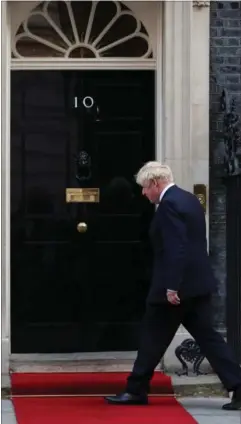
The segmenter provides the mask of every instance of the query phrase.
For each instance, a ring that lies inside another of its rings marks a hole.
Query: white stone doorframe
[[[8,11],[7,2],[3,1],[1,4],[1,30],[2,34],[1,41],[1,106],[2,111],[1,142],[1,172],[2,194],[1,221],[2,225],[1,230],[1,247],[2,251],[1,260],[1,309],[2,319],[1,323],[2,363],[2,374],[7,374],[9,369],[10,341],[10,62],[11,58],[10,35],[10,17]]]
[[[208,2],[174,1],[169,0],[160,4],[157,29],[156,86],[156,159],[169,163],[172,168],[178,184],[192,191],[194,183],[205,183],[208,187],[209,163],[209,122],[208,118],[209,104],[209,13]],[[2,42],[2,89],[1,93],[2,109],[2,149],[1,153],[2,165],[2,223],[2,262],[1,266],[2,278],[2,373],[7,373],[9,368],[9,359],[11,351],[10,340],[10,85],[11,51],[10,43],[11,25],[7,1],[2,1],[2,33],[4,33],[4,42]]]
[[[164,23],[164,47],[165,51],[164,58],[164,106],[163,123],[165,130],[163,138],[163,144],[165,151],[162,158],[172,167],[177,183],[192,192],[194,184],[205,184],[207,188],[207,199],[209,190],[209,51],[210,1],[170,1],[166,0],[165,4]],[[182,343],[185,339],[190,337],[189,333],[181,326],[164,357],[164,368],[170,373],[181,367],[175,355],[175,348]],[[207,204],[206,220],[207,224],[207,238],[209,238],[209,209]]]

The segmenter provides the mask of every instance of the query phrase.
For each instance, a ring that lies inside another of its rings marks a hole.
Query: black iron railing
[[[227,330],[227,339],[234,349],[237,357],[241,364],[241,174],[230,177],[226,181],[227,192],[226,199],[226,212],[227,216],[226,221],[226,246],[227,252],[226,256],[227,264],[227,274],[226,305],[227,310],[226,314]]]
[[[226,193],[226,267],[227,271],[226,286],[226,311],[227,337],[228,341],[234,349],[238,360],[241,364],[241,174],[240,159],[238,153],[238,149],[240,145],[240,122],[238,114],[235,111],[235,104],[234,100],[230,101],[227,91],[224,90],[222,94],[221,103],[222,112],[224,112],[223,123],[224,162]]]

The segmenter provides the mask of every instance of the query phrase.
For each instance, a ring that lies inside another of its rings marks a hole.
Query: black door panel
[[[137,348],[139,323],[144,311],[150,276],[150,250],[148,238],[148,228],[154,209],[142,196],[134,180],[134,175],[143,163],[154,158],[154,73],[148,71],[15,71],[12,73],[11,134],[11,290],[12,352],[56,352],[133,350]],[[66,203],[66,188],[97,187],[100,191],[100,202],[92,204]],[[78,233],[77,226],[80,221],[87,224],[87,233]]]

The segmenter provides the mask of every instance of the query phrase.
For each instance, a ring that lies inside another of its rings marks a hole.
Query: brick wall
[[[220,100],[223,89],[226,89],[229,96],[235,100],[236,104],[236,112],[241,116],[241,2],[233,2],[225,1],[221,2],[211,1],[210,12],[210,107],[210,254],[214,270],[219,282],[219,292],[215,299],[216,317],[216,324],[220,327],[225,326],[225,295],[226,273],[225,263],[226,255],[226,247],[225,228],[226,224],[225,203],[225,187],[221,178],[223,170],[222,157],[222,140],[223,114],[220,109]]]

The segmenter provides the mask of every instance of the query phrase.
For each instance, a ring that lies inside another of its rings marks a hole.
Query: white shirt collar
[[[167,191],[167,190],[176,184],[173,183],[171,183],[167,185],[164,189],[160,195],[159,202],[160,203],[164,195]]]

